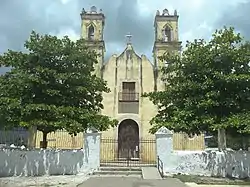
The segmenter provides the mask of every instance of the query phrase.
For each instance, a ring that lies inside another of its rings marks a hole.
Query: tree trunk
[[[46,149],[47,147],[47,132],[43,132],[43,139],[41,143],[41,148]]]
[[[243,135],[241,138],[241,144],[242,150],[247,151],[248,151],[248,137],[247,137]]]
[[[218,129],[218,147],[219,151],[227,150],[226,149],[226,133],[225,129]]]
[[[36,146],[36,138],[37,130],[36,126],[31,126],[33,127],[29,127],[29,132],[28,143],[28,147],[31,148],[35,148]]]

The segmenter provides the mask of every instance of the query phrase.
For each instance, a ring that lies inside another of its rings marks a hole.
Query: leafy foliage
[[[0,77],[0,122],[6,126],[20,125],[29,127],[36,126],[38,130],[42,131],[46,134],[59,129],[65,129],[71,134],[82,132],[91,127],[101,131],[117,124],[117,121],[111,119],[107,116],[100,115],[100,111],[103,107],[102,102],[102,92],[109,92],[105,82],[94,74],[94,64],[97,63],[97,55],[86,47],[82,39],[74,42],[67,37],[60,39],[54,36],[46,35],[42,36],[33,31],[30,36],[29,40],[24,43],[28,53],[13,51],[10,50],[1,56],[0,61],[4,66],[12,67],[11,71]]]
[[[195,40],[187,43],[186,50],[180,55],[176,55],[167,53],[160,59],[169,63],[162,69],[163,79],[166,83],[166,90],[144,94],[148,97],[159,107],[158,114],[150,121],[153,125],[151,132],[155,132],[159,128],[163,126],[178,132],[181,131],[191,134],[199,134],[205,131],[212,131],[223,128],[236,130],[239,132],[246,133],[250,132],[250,68],[249,64],[250,60],[250,44],[244,41],[240,34],[236,34],[233,28],[228,28],[224,27],[224,29],[215,31],[211,40],[207,42],[203,40]]]

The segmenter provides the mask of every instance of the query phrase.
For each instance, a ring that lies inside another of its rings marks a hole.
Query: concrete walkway
[[[162,178],[159,173],[157,168],[155,167],[142,167],[142,175],[143,179],[162,179]]]
[[[138,178],[126,177],[92,177],[90,178],[81,184],[76,187],[187,187],[187,185],[186,185],[177,179],[172,178],[166,179],[154,180],[150,180]]]
[[[249,185],[207,185],[203,184],[205,185],[200,185],[193,183],[186,183],[187,186],[192,187],[250,187]]]

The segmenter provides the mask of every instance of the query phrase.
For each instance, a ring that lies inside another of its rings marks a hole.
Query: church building
[[[158,11],[156,13],[153,26],[155,30],[154,34],[155,36],[154,43],[152,47],[153,59],[152,63],[145,55],[139,55],[134,48],[131,41],[128,39],[127,46],[121,54],[114,54],[104,63],[105,47],[104,35],[105,19],[105,15],[94,6],[88,11],[82,10],[81,15],[81,37],[85,39],[88,46],[99,54],[98,60],[99,64],[95,68],[95,73],[107,81],[107,86],[111,89],[111,93],[103,93],[103,102],[104,108],[102,111],[102,115],[107,115],[118,120],[119,122],[118,126],[101,133],[103,138],[113,138],[118,140],[118,147],[124,146],[127,144],[134,144],[135,149],[138,150],[139,144],[139,140],[150,138],[154,139],[155,136],[149,133],[151,126],[149,122],[157,113],[157,109],[149,99],[141,97],[142,94],[146,92],[151,92],[155,90],[160,90],[164,89],[164,83],[162,83],[159,68],[165,64],[157,58],[167,51],[174,52],[180,52],[181,48],[181,42],[179,41],[178,24],[179,17],[176,10],[173,14],[169,14],[168,10],[164,9],[162,12]],[[118,151],[121,157],[123,153]],[[130,38],[131,34],[126,37]]]

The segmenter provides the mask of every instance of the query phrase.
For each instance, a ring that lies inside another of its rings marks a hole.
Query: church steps
[[[141,168],[139,167],[100,167],[100,169],[98,170],[105,171],[141,171]]]
[[[141,178],[142,176],[142,171],[140,167],[115,167],[103,166],[99,168],[100,169],[96,171],[92,174],[95,176],[122,176],[133,177],[137,177]]]
[[[129,175],[140,175],[140,176],[142,175],[142,171],[132,171],[130,170],[126,171],[122,170],[124,171],[112,170],[114,171],[110,170],[98,170],[100,171],[96,171],[95,170],[94,175],[126,175],[124,176]]]
[[[142,178],[142,177],[141,173],[140,175],[134,175],[130,174],[132,175],[93,175],[90,177],[113,177],[111,178],[116,177],[124,177],[122,178],[127,177],[138,178]]]
[[[99,165],[102,167],[131,167],[129,168],[133,167],[137,167],[139,168],[144,167],[157,167],[157,165],[155,164],[151,164],[141,163],[131,162],[127,163],[126,161],[117,161],[112,162],[102,163]]]

